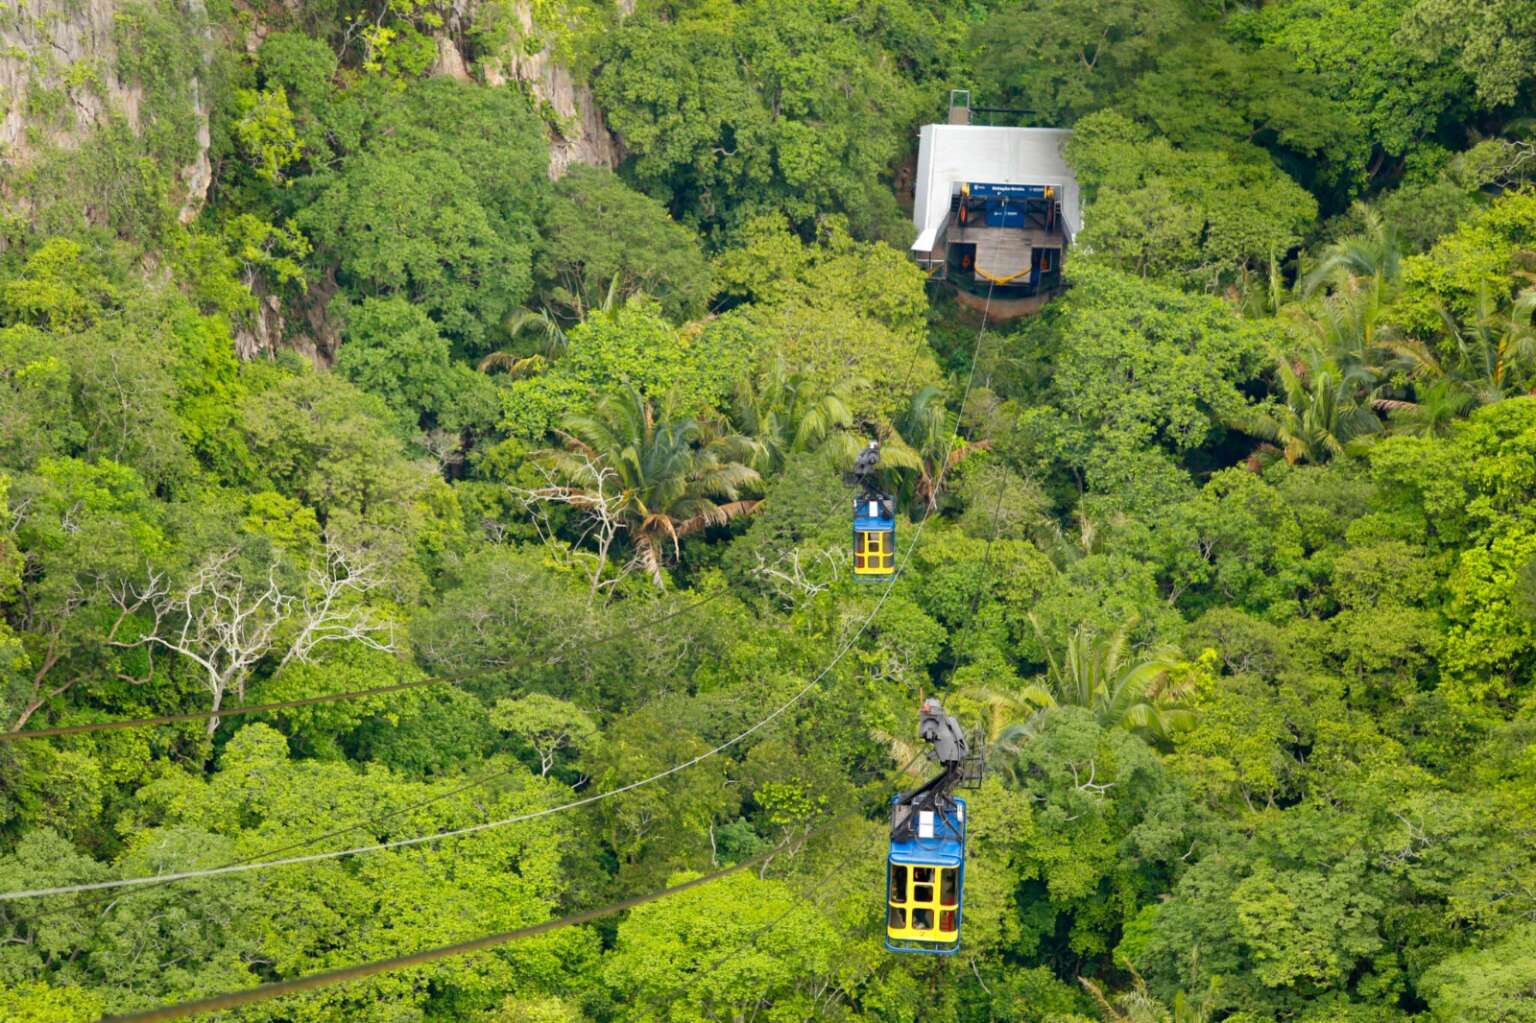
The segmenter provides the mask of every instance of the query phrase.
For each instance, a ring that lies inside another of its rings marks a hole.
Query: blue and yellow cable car
[[[945,714],[938,700],[927,699],[920,709],[919,736],[934,747],[933,753],[944,772],[912,792],[894,797],[891,806],[891,839],[887,862],[886,923],[885,947],[892,952],[951,955],[959,950],[963,919],[966,846],[966,803],[951,794],[960,783],[980,781],[980,757],[970,757],[964,733],[956,719]]]
[[[869,493],[856,498],[854,504],[853,534],[854,576],[859,581],[883,581],[894,577],[896,534],[893,499],[883,493]]]
[[[887,874],[887,913],[885,947],[894,952],[952,955],[959,950],[963,908],[965,857],[965,800],[954,798],[945,807],[918,811],[910,837],[891,840]]]
[[[877,476],[880,454],[878,442],[872,441],[859,455],[853,471],[845,475],[846,484],[861,486],[861,494],[855,498],[853,506],[853,538],[854,578],[859,581],[878,582],[891,580],[895,574],[896,541],[895,500],[880,489]]]

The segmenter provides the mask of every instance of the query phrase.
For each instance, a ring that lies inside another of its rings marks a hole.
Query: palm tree
[[[568,337],[563,322],[546,308],[536,310],[521,308],[510,314],[505,323],[507,334],[514,339],[524,334],[532,334],[543,339],[543,353],[524,356],[505,350],[492,352],[480,361],[478,368],[482,373],[498,368],[512,375],[538,371],[549,361],[565,350],[568,344]],[[603,301],[598,305],[586,308],[578,299],[573,307],[574,319],[578,323],[591,313],[611,313],[618,305],[620,277],[617,275],[611,280]],[[560,289],[556,289],[555,299],[560,299],[565,293]]]
[[[1440,309],[1448,337],[1455,344],[1449,359],[1441,359],[1427,343],[1414,339],[1390,342],[1386,347],[1397,357],[1397,365],[1416,380],[1445,383],[1469,396],[1466,404],[1485,405],[1531,390],[1536,383],[1536,287],[1528,287],[1519,294],[1508,313],[1501,312],[1486,286],[1479,291],[1470,323],[1458,323],[1448,310]]]
[[[979,685],[955,690],[952,709],[964,721],[977,721],[976,735],[986,753],[989,768],[1003,767],[1005,759],[1017,753],[1016,737],[1021,734],[1019,728],[1031,722],[1038,723],[1037,717],[1048,702],[1048,696],[1038,685],[1016,689]]]
[[[845,449],[840,453],[851,459],[860,445],[847,431],[852,425],[851,392],[857,381],[846,381],[819,395],[802,374],[787,374],[782,358],[777,359],[758,380],[745,376],[738,384],[730,412],[730,424],[738,433],[751,441],[753,448],[750,464],[761,472],[777,470],[791,453],[815,450],[830,439],[835,439]]]
[[[1393,432],[1418,436],[1443,436],[1448,433],[1453,423],[1466,414],[1477,402],[1475,393],[1462,385],[1459,381],[1443,377],[1415,387],[1414,400],[1377,400],[1378,408],[1386,406]]]
[[[497,369],[514,376],[541,370],[547,362],[567,346],[567,337],[561,323],[546,310],[519,309],[509,316],[506,323],[507,332],[513,339],[527,332],[542,336],[545,352],[522,356],[505,349],[490,353],[479,362],[478,368],[482,373]]]
[[[1282,402],[1268,410],[1253,411],[1240,426],[1247,432],[1274,444],[1288,463],[1321,462],[1345,455],[1365,438],[1381,432],[1383,425],[1373,408],[1358,403],[1361,392],[1369,393],[1375,375],[1363,365],[1341,366],[1335,358],[1313,349],[1294,361],[1280,357],[1276,368],[1282,390]]]
[[[760,482],[759,473],[742,462],[750,450],[739,436],[707,436],[699,421],[690,418],[659,422],[651,405],[633,386],[602,398],[594,415],[569,416],[560,432],[565,448],[547,454],[551,464],[577,490],[596,477],[594,466],[614,479],[618,495],[610,504],[611,512],[633,539],[637,559],[658,587],[664,585],[662,571],[663,550],[670,544],[674,557],[680,555],[681,538],[754,511],[759,501],[740,498],[742,492]]]
[[[1015,751],[1022,742],[1038,733],[1045,712],[1053,707],[1072,706],[1089,709],[1103,728],[1120,728],[1156,740],[1164,740],[1191,722],[1192,714],[1183,701],[1189,694],[1189,685],[1177,679],[1182,660],[1172,647],[1159,647],[1133,658],[1127,646],[1134,621],[1127,623],[1106,636],[1082,625],[1073,630],[1060,657],[1056,655],[1033,614],[1029,619],[1046,650],[1047,668],[1045,683],[1026,686],[1014,696],[1015,708],[1031,705],[1035,708],[1026,719],[1001,731],[998,745]]]
[[[882,444],[882,464],[911,474],[912,497],[929,513],[937,509],[939,493],[948,470],[973,452],[988,447],[987,442],[968,442],[956,434],[956,418],[945,408],[939,388],[929,384],[914,395],[907,408],[896,419],[891,433]]]
[[[1096,1002],[1105,1023],[1209,1023],[1215,1016],[1220,984],[1213,978],[1204,994],[1194,998],[1182,989],[1175,993],[1171,1007],[1165,1005],[1151,993],[1145,981],[1128,959],[1121,958],[1120,964],[1130,972],[1134,986],[1111,997],[1093,980],[1079,976],[1078,981]],[[1198,963],[1198,950],[1191,949],[1192,967]]]
[[[1330,285],[1336,289],[1349,281],[1370,278],[1381,284],[1394,285],[1400,275],[1403,246],[1395,229],[1384,222],[1379,213],[1363,202],[1356,202],[1351,211],[1362,220],[1362,231],[1339,239],[1325,248],[1317,266],[1301,280],[1302,296],[1310,296],[1323,286]]]
[[[1389,353],[1389,346],[1398,336],[1386,317],[1391,292],[1379,278],[1350,278],[1341,282],[1330,295],[1305,305],[1298,304],[1285,307],[1284,317],[1301,339],[1304,346],[1324,353],[1347,371],[1364,371],[1370,377],[1376,376],[1376,368]],[[1362,383],[1376,381],[1362,377]]]
[[[631,295],[622,289],[623,274],[620,270],[612,276],[600,302],[589,304],[586,299],[587,289],[585,284],[580,278],[571,281],[571,287],[557,286],[550,290],[549,297],[557,304],[565,307],[573,321],[580,322],[594,312],[611,312]]]

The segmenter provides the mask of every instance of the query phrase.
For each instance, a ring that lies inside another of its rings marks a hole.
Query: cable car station
[[[1062,289],[1062,271],[1069,247],[1081,228],[1079,187],[1062,153],[1070,130],[972,124],[972,115],[990,112],[990,108],[972,108],[966,90],[952,91],[948,124],[921,127],[913,210],[916,237],[909,252],[934,280],[946,282],[962,303],[980,309],[984,304],[993,320],[1003,320],[1035,312]]]

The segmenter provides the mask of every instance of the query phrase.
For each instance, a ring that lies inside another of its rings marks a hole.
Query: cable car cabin
[[[965,847],[965,801],[954,799],[950,810],[921,810],[910,841],[892,840],[888,858],[887,919],[885,947],[892,952],[951,955],[959,950],[962,920]]]
[[[894,502],[891,497],[881,494],[865,494],[854,500],[853,536],[854,574],[855,580],[877,582],[891,579],[895,573],[895,548],[896,540]]]

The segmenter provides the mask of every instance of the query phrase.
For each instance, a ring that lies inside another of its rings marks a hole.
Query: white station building
[[[1072,133],[1067,129],[973,126],[968,94],[960,93],[965,102],[957,104],[952,94],[949,124],[929,124],[921,128],[913,211],[916,238],[911,247],[912,256],[936,278],[949,281],[960,295],[986,295],[995,312],[1018,314],[1033,311],[1061,288],[1063,260],[1081,225],[1079,186],[1062,153]]]

